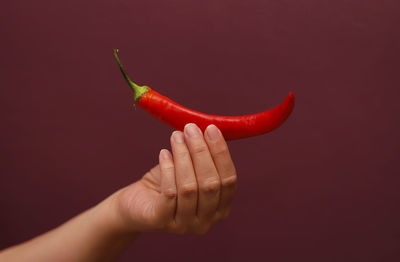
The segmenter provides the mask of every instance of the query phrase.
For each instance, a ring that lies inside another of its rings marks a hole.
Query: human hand
[[[19,245],[0,251],[0,261],[114,261],[143,231],[161,231],[181,234],[186,233],[205,234],[214,224],[228,216],[236,187],[236,172],[226,143],[222,135],[215,126],[210,126],[206,129],[204,137],[197,125],[190,124],[185,127],[184,134],[176,130],[171,137],[172,154],[166,149],[161,150],[159,157],[159,164],[144,175],[141,180],[113,194],[97,205],[71,219],[62,225],[48,232]]]
[[[237,176],[227,145],[220,131],[213,125],[207,127],[203,136],[201,130],[194,124],[189,124],[185,126],[184,132],[174,131],[170,139],[172,154],[166,149],[161,150],[159,156],[159,164],[146,173],[141,180],[121,190],[117,198],[117,203],[125,225],[131,230],[138,232],[151,231],[161,231],[181,234],[185,233],[204,234],[216,223],[226,218],[229,214],[233,197],[235,193]]]

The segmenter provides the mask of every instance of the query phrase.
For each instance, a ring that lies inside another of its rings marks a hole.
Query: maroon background
[[[217,226],[207,236],[179,236],[155,233],[146,234],[124,254],[122,261],[217,261],[221,259],[234,261],[400,261],[400,185],[398,160],[400,151],[399,134],[400,4],[398,0],[278,1],[264,0],[177,0],[49,1],[8,0],[0,2],[1,65],[0,114],[1,124],[0,173],[0,249],[21,242],[50,229],[97,203],[119,188],[136,180],[156,162],[159,149],[168,146],[171,129],[132,106],[133,98],[113,59],[112,48],[118,48],[129,73],[139,84],[146,84],[188,107],[208,113],[233,115],[259,112],[277,105],[292,90],[298,100],[293,114],[279,130],[266,135],[229,143],[239,176],[239,187],[230,218]]]

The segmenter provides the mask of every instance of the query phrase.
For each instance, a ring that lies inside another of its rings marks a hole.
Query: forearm
[[[60,226],[42,235],[24,243],[0,252],[0,262],[6,261],[8,262],[43,261],[41,262],[54,261],[78,262],[82,261],[89,262],[94,261],[98,262],[107,261],[113,261],[138,237],[138,233],[126,231],[118,216],[118,206],[115,202],[115,194],[96,206],[77,216]]]

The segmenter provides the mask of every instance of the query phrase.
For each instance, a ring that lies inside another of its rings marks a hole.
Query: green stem
[[[134,98],[137,103],[143,95],[150,90],[149,89],[147,86],[140,86],[133,82],[129,77],[125,71],[119,58],[117,54],[119,50],[118,49],[114,49],[113,52],[117,63],[125,79],[129,85],[132,89],[134,93]]]

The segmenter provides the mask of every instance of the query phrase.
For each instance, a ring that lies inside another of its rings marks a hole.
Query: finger
[[[177,192],[175,180],[175,171],[174,164],[171,153],[166,149],[161,149],[159,156],[159,165],[161,173],[161,193],[159,197],[159,210],[161,210],[160,218],[162,219],[164,223],[172,222],[174,218],[176,207],[176,200]]]
[[[205,131],[205,138],[219,175],[221,180],[221,187],[220,200],[218,210],[220,212],[225,216],[229,211],[236,189],[236,185],[237,177],[236,170],[234,165],[226,142],[222,134],[218,128],[214,125],[209,125]]]
[[[197,211],[197,215],[200,220],[214,216],[218,206],[219,201],[220,179],[207,145],[201,131],[197,125],[191,123],[186,125],[184,129],[185,139],[187,143],[192,160],[199,188],[199,194]]]
[[[190,155],[184,139],[183,133],[180,131],[174,131],[171,137],[171,144],[173,155],[173,159],[175,166],[175,170],[177,190],[177,208],[175,218],[177,225],[181,227],[190,224],[194,220],[196,216],[197,200],[197,183]]]

